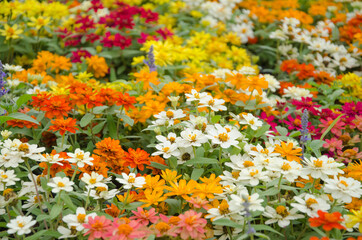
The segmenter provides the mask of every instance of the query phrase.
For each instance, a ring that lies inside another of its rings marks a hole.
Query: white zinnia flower
[[[96,172],[92,171],[90,175],[88,173],[84,173],[82,179],[81,177],[81,181],[85,182],[89,188],[100,187],[106,187],[106,185],[103,181],[104,178],[103,175],[99,174]]]
[[[218,99],[211,97],[213,96],[208,96],[199,101],[199,105],[198,107],[200,108],[204,107],[208,107],[213,111],[217,112],[218,111],[224,111],[228,109],[223,105],[225,102],[226,101],[222,99]]]
[[[24,69],[20,66],[5,64],[3,66],[4,70],[9,72],[12,73],[23,71]]]
[[[269,206],[266,206],[265,210],[266,210],[263,214],[263,216],[270,218],[270,219],[265,222],[265,224],[272,224],[276,222],[277,222],[279,226],[283,228],[289,225],[291,220],[300,219],[298,218],[303,218],[304,216],[300,214],[296,214],[298,210],[295,208],[289,211],[289,208],[281,205],[275,209]]]
[[[72,185],[74,185],[74,182],[70,181],[69,178],[65,177],[55,177],[51,179],[51,183],[50,181],[47,185],[53,188],[52,191],[53,193],[57,193],[63,190],[67,192],[71,192],[73,189]]]
[[[144,184],[146,184],[145,178],[143,177],[136,177],[136,174],[134,173],[130,173],[128,176],[126,173],[122,173],[122,177],[124,178],[116,178],[116,179],[119,183],[124,184],[123,187],[125,189],[131,189],[132,187],[139,188],[143,187]]]
[[[362,187],[361,182],[358,181],[352,178],[348,178],[340,176],[341,177],[334,176],[334,179],[327,179],[325,180],[324,191],[331,194],[333,198],[338,200],[344,203],[348,203],[352,202],[352,197],[359,198],[361,197],[362,193]]]
[[[221,148],[229,148],[230,146],[234,146],[238,148],[239,141],[237,141],[238,138],[242,136],[242,134],[236,129],[229,126],[222,127],[220,124],[217,124],[213,126],[210,126],[207,131],[208,135],[207,136],[212,142],[212,144],[215,144],[220,145]]]
[[[75,151],[75,153],[67,153],[67,154],[70,158],[66,159],[71,163],[76,163],[78,167],[83,168],[85,164],[93,166],[91,165],[93,165],[92,160],[93,162],[93,158],[91,157],[89,152],[85,152],[82,150],[78,148]]]
[[[201,93],[197,92],[197,90],[193,89],[191,90],[191,94],[185,94],[186,98],[187,98],[187,102],[197,101],[201,101],[202,100],[208,96],[209,96],[208,93],[205,92]]]
[[[208,138],[202,132],[198,130],[187,129],[183,131],[180,134],[182,138],[179,143],[180,146],[186,147],[193,146],[200,147],[203,143],[207,142]]]
[[[19,235],[29,234],[31,231],[31,227],[35,225],[37,221],[33,220],[32,221],[32,216],[18,216],[14,219],[10,220],[10,221],[6,226],[9,228],[7,232],[9,233],[7,234],[12,234],[16,233]]]
[[[152,154],[153,156],[157,155],[161,155],[162,154],[165,159],[169,158],[172,156],[176,156],[176,157],[180,155],[180,151],[178,150],[177,145],[176,143],[171,143],[170,141],[166,141],[156,145],[155,148],[159,151],[157,151]]]
[[[319,179],[319,178],[323,180],[329,179],[329,176],[333,175],[334,176],[344,173],[342,172],[344,171],[338,168],[344,166],[344,165],[345,164],[336,162],[334,159],[324,155],[323,154],[320,158],[310,157],[310,159],[306,158],[304,160],[305,167],[302,170],[305,175],[311,175],[311,177],[315,179]]]
[[[242,119],[238,122],[241,124],[246,124],[250,126],[254,131],[258,129],[258,128],[262,126],[263,122],[256,117],[251,114],[252,113],[242,114],[243,119]]]
[[[96,217],[97,215],[96,213],[92,213],[87,215],[85,209],[82,207],[78,207],[76,210],[76,214],[69,214],[63,217],[62,220],[66,223],[67,223],[69,227],[75,227],[77,231],[81,231],[84,229],[83,225],[84,223],[88,223],[88,218],[91,217]]]
[[[310,217],[316,217],[318,216],[317,212],[319,211],[317,210],[327,211],[330,209],[330,205],[323,199],[310,194],[306,194],[303,196],[294,196],[293,200],[294,199],[297,203],[291,203],[291,206],[296,208],[301,212],[305,213]]]

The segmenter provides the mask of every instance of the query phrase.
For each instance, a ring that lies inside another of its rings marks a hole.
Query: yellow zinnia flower
[[[346,221],[346,225],[348,228],[352,228],[354,226],[359,223],[359,230],[362,234],[362,206],[359,211],[352,210],[350,211],[354,214],[352,215],[348,215],[348,219]]]
[[[6,37],[6,40],[16,39],[20,38],[19,36],[23,31],[22,29],[18,28],[18,26],[19,25],[15,24],[12,26],[5,24],[3,30],[0,30],[0,33],[1,35]]]
[[[39,16],[38,18],[32,17],[30,19],[31,22],[28,23],[28,26],[33,27],[34,27],[38,30],[42,28],[43,27],[48,25],[50,21],[50,18]]]

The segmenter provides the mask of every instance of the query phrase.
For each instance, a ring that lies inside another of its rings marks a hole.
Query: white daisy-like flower
[[[30,198],[27,199],[27,203],[23,204],[21,208],[28,209],[34,206],[38,205],[44,201],[42,195],[39,195],[39,199],[38,196],[35,194],[32,195],[28,197]],[[44,209],[48,207],[44,204],[42,204],[42,208]]]
[[[62,157],[61,159],[59,154],[54,154],[54,155],[46,153],[47,154],[41,155],[40,154],[38,159],[35,160],[42,162],[46,162],[50,164],[57,164],[62,166],[64,165],[60,162],[64,160]]]
[[[2,130],[0,133],[4,140],[8,139],[11,135],[13,133],[10,131],[6,130]]]
[[[3,66],[4,70],[9,72],[12,73],[19,72],[25,70],[20,66],[14,65],[4,64]]]
[[[208,141],[208,137],[199,130],[195,130],[191,129],[188,128],[180,133],[182,140],[179,141],[179,145],[185,147],[193,146],[200,147],[201,145],[202,144]]]
[[[59,237],[59,239],[64,239],[77,237],[78,232],[75,227],[71,227],[70,229],[63,226],[59,226],[57,229],[57,230],[62,236]]]
[[[362,193],[362,183],[352,178],[348,178],[340,176],[341,177],[334,176],[334,179],[325,179],[325,183],[323,187],[324,191],[331,194],[333,198],[339,200],[339,201],[344,203],[348,203],[352,202],[352,197],[359,198],[361,197]]]
[[[76,214],[69,214],[63,217],[62,219],[71,229],[71,227],[75,227],[77,231],[81,231],[84,229],[83,225],[84,223],[88,223],[88,218],[91,217],[95,217],[98,215],[95,213],[91,213],[87,215],[85,209],[82,207],[78,207],[76,210]]]
[[[191,130],[198,130],[202,132],[204,132],[206,129],[208,125],[208,121],[206,117],[200,116],[198,116],[190,115],[190,119],[187,121],[182,122],[187,126],[185,127],[189,128]]]
[[[239,73],[245,75],[256,75],[256,72],[255,68],[247,66],[244,66],[238,70]]]
[[[4,186],[5,187],[17,184],[15,182],[21,180],[18,178],[17,177],[14,170],[7,170],[9,171],[0,170],[0,189],[1,191],[4,190]]]
[[[238,122],[241,124],[245,124],[249,125],[251,129],[255,131],[256,130],[262,126],[263,122],[256,117],[251,114],[252,113],[242,114],[242,119]]]
[[[305,165],[303,169],[302,170],[305,175],[312,175],[310,176],[316,179],[320,179],[319,178],[323,180],[329,179],[329,176],[335,176],[339,174],[343,174],[343,170],[339,169],[339,167],[345,166],[343,165],[345,164],[336,162],[334,159],[324,155],[320,156],[322,157],[316,158],[314,157],[310,157],[310,159],[306,158],[303,161]]]
[[[130,189],[134,187],[135,188],[139,188],[143,187],[144,184],[146,184],[145,178],[143,177],[136,177],[136,174],[134,173],[130,173],[128,176],[126,173],[122,173],[122,177],[124,178],[116,178],[116,179],[119,183],[124,184],[123,187],[125,189]]]
[[[74,153],[67,153],[67,154],[70,158],[66,159],[71,163],[76,163],[78,167],[83,168],[85,164],[93,166],[91,165],[93,165],[92,160],[93,162],[93,158],[91,157],[89,152],[85,152],[82,150],[78,148],[77,148]]]
[[[35,225],[37,221],[33,220],[32,216],[18,216],[14,219],[11,219],[9,223],[6,226],[9,228],[7,232],[9,233],[7,234],[12,234],[16,233],[18,235],[25,235],[30,233],[31,231],[31,227]]]
[[[279,226],[283,228],[289,225],[291,220],[299,219],[304,217],[304,215],[298,214],[297,215],[298,209],[294,208],[290,210],[288,209],[290,208],[280,205],[275,209],[269,206],[266,206],[265,211],[262,215],[269,218],[271,218],[264,223],[267,224],[272,224],[276,222],[277,222]]]
[[[86,183],[89,188],[102,187],[106,187],[106,185],[104,181],[104,176],[93,171],[90,173],[92,174],[84,173],[82,178],[80,179],[85,183]]]
[[[280,88],[280,82],[273,76],[269,74],[262,74],[261,77],[263,77],[268,83],[268,89],[270,89],[270,91],[274,92],[278,89]]]
[[[53,193],[57,193],[63,190],[64,191],[69,192],[73,191],[73,189],[72,185],[74,185],[74,182],[70,181],[69,178],[65,177],[55,177],[50,180],[52,181],[47,184],[48,186],[52,187],[52,191]]]
[[[293,200],[294,199],[297,203],[291,203],[291,206],[296,208],[301,212],[305,213],[310,217],[317,217],[318,215],[318,210],[327,211],[330,209],[330,205],[322,198],[320,198],[310,194],[305,194],[304,196],[300,195],[301,196],[294,196]]]
[[[259,194],[258,193],[254,193],[250,196],[247,191],[242,191],[237,194],[233,194],[229,196],[233,199],[229,202],[231,211],[239,212],[240,213],[245,211],[245,203],[247,198],[248,207],[250,212],[259,211],[264,211],[264,207],[262,205],[263,199],[259,198]]]
[[[241,133],[236,129],[231,126],[227,126],[223,127],[219,124],[215,124],[214,126],[210,126],[207,131],[207,137],[212,140],[212,144],[215,144],[220,145],[221,148],[229,148],[230,146],[234,146],[238,148],[239,148],[238,144],[239,144],[238,138],[241,137]]]
[[[301,100],[302,97],[313,97],[313,96],[308,89],[291,86],[293,87],[289,87],[285,89],[284,88],[284,93],[283,97],[288,97],[292,99]]]
[[[171,110],[171,109],[169,110],[160,112],[160,113],[153,116],[158,119],[156,120],[160,126],[161,125],[168,123],[168,125],[173,125],[175,119],[179,119],[184,117],[187,115],[182,112],[184,111],[180,109],[176,110]]]
[[[189,102],[197,101],[201,101],[208,96],[209,96],[208,93],[204,92],[200,93],[196,90],[194,89],[192,89],[190,94],[185,94],[185,95],[187,99],[186,101]]]
[[[289,38],[282,30],[278,29],[275,31],[270,33],[269,37],[272,39],[282,40],[283,41],[287,40]]]
[[[219,111],[223,111],[227,110],[226,106],[222,105],[225,103],[225,100],[221,99],[217,99],[212,97],[213,96],[209,96],[204,98],[199,102],[199,108],[206,107],[210,108],[211,110],[216,112]]]
[[[156,139],[162,143],[169,142],[172,144],[177,144],[181,139],[180,137],[176,137],[178,136],[174,133],[172,132],[168,134],[167,137],[166,137],[162,135],[158,135],[157,134]]]
[[[277,172],[283,175],[283,179],[284,178],[290,182],[295,182],[293,181],[299,177],[299,176],[303,178],[308,179],[307,175],[303,175],[301,169],[302,171],[303,166],[295,161],[290,161],[282,159],[278,159],[278,161],[274,161],[267,166],[267,169],[273,171]]]
[[[10,87],[14,87],[14,88],[18,86],[20,83],[21,82],[17,79],[12,79],[14,80],[7,80],[7,82]]]
[[[231,212],[229,208],[229,204],[227,200],[225,199],[223,200],[222,200],[218,206],[213,208],[208,209],[208,213],[206,216],[206,218],[210,219],[213,221],[223,218],[230,218],[230,215],[235,214],[235,212]]]
[[[108,190],[108,186],[106,187],[98,187],[94,189],[88,189],[87,193],[87,195],[89,191],[89,196],[97,200],[97,199],[101,199],[108,200],[113,198],[120,192],[116,189],[110,190]]]
[[[163,155],[163,157],[167,159],[171,157],[172,156],[178,157],[180,155],[180,151],[179,151],[176,143],[172,143],[168,141],[167,141],[156,145],[155,148],[159,151],[157,151],[152,154],[153,156],[158,155]]]

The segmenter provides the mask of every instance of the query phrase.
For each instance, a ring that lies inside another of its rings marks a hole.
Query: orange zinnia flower
[[[43,102],[40,102],[40,110],[45,111],[45,117],[50,118],[50,119],[54,117],[59,118],[67,117],[69,112],[72,110],[68,97],[64,96],[54,96]]]
[[[9,120],[6,122],[9,126],[22,128],[26,127],[27,128],[35,128],[35,129],[39,127],[39,125],[29,121],[21,120],[13,119],[15,120]],[[34,119],[36,119],[36,117],[34,116],[30,116]]]
[[[313,227],[317,227],[322,226],[322,228],[326,231],[330,231],[335,228],[340,229],[345,229],[345,227],[344,226],[340,224],[345,219],[341,218],[341,213],[337,212],[330,213],[319,210],[318,213],[319,217],[309,218],[310,226]]]
[[[148,165],[150,164],[149,155],[146,151],[142,150],[139,148],[136,150],[129,148],[127,153],[126,151],[123,159],[125,161],[124,165],[126,166],[130,166],[132,168],[137,168],[142,171],[144,170],[144,164]]]
[[[281,142],[281,145],[276,145],[274,152],[279,153],[280,153],[282,157],[284,157],[289,161],[295,161],[299,163],[300,163],[301,158],[297,157],[302,155],[301,153],[302,149],[301,148],[293,149],[294,145],[290,142],[287,146],[285,142]]]
[[[91,172],[98,172],[96,173],[103,175],[106,179],[108,175],[108,170],[106,162],[99,156],[94,154],[92,156],[93,160],[93,162],[92,160],[93,165],[87,165],[87,164],[82,168],[78,169],[83,173],[79,176],[79,180],[82,176],[84,172],[85,173],[91,174]]]
[[[114,218],[117,218],[121,212],[120,209],[116,208],[118,207],[112,203],[111,205],[107,205],[108,208],[105,210],[105,214],[106,213]]]
[[[72,118],[68,118],[66,119],[56,119],[51,121],[51,122],[53,125],[49,127],[49,131],[50,130],[54,132],[59,131],[61,135],[64,135],[66,131],[67,132],[76,133],[76,130],[79,130],[76,125],[76,121],[78,120]]]

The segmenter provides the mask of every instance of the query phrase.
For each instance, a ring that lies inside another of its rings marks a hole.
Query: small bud
[[[161,131],[160,127],[156,127],[154,130],[154,131],[157,135],[161,135],[162,132]]]
[[[13,132],[6,130],[4,130],[0,132],[2,137],[3,137],[4,140],[8,139],[9,137],[12,133]]]

